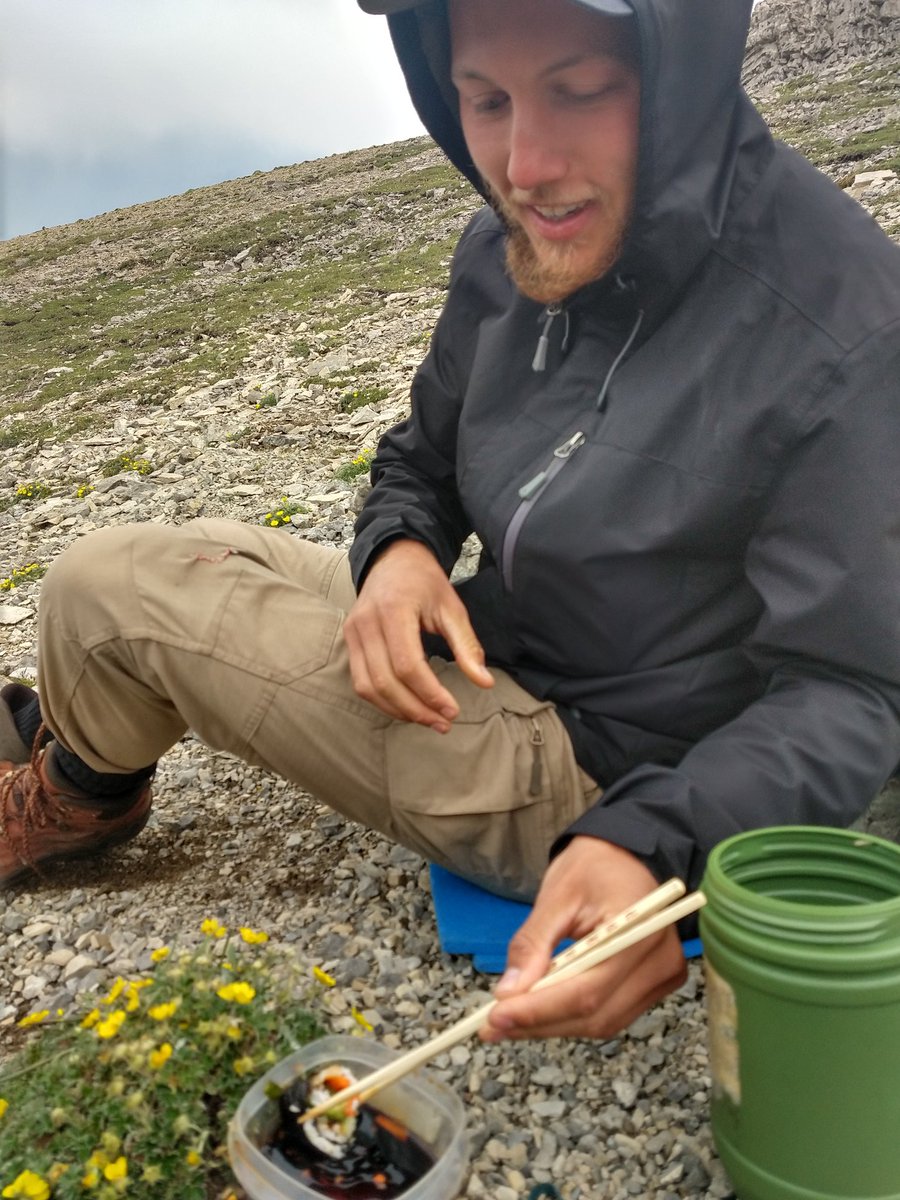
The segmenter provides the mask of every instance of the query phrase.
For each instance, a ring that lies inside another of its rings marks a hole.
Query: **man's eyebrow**
[[[560,71],[568,69],[590,61],[615,59],[615,55],[608,51],[597,50],[574,54],[549,65],[540,72],[538,78],[544,78]],[[491,78],[476,70],[463,67],[451,69],[451,77],[454,82],[461,81],[474,81],[484,83],[492,83]]]

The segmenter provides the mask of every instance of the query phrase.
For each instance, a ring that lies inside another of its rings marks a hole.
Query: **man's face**
[[[616,260],[632,211],[637,162],[640,83],[630,19],[605,17],[566,0],[450,0],[453,81],[459,91],[461,124],[472,159],[509,225],[508,260],[510,271],[520,291],[544,304],[558,301],[605,273]]]

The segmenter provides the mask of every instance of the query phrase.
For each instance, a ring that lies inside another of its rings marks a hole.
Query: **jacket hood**
[[[740,86],[740,73],[753,0],[626,0],[570,0],[589,8],[622,15],[626,7],[638,26],[642,87],[639,165],[634,214],[616,271],[634,281],[639,302],[651,318],[663,309],[720,237],[727,212],[737,206],[766,167],[774,147],[768,130]],[[414,104],[425,127],[453,163],[484,196],[483,187],[464,140],[450,74],[449,31],[444,0],[428,0],[410,7],[414,0],[358,0],[366,11],[388,12],[389,29]]]

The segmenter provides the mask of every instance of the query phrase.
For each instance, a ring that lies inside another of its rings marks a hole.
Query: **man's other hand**
[[[457,702],[432,671],[424,654],[421,638],[422,630],[443,636],[463,673],[478,686],[491,687],[495,681],[485,666],[484,653],[469,620],[467,611],[431,551],[418,541],[403,539],[391,542],[371,566],[356,601],[344,624],[344,636],[349,651],[352,680],[356,693],[393,718],[423,724],[445,734],[459,711]]]
[[[530,995],[524,993],[547,972],[554,946],[566,936],[577,940],[659,886],[651,872],[628,851],[599,839],[579,835],[552,861],[545,875],[532,912],[510,944],[506,972],[494,991],[498,1002],[481,1032],[482,1040],[497,1041],[506,1038],[569,1037],[612,1038],[653,1004],[685,981],[687,968],[675,927],[667,928],[580,975]]]

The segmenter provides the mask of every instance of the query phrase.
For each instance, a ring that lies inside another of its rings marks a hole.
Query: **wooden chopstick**
[[[600,926],[553,959],[547,974],[537,981],[530,990],[534,991],[553,985],[591,968],[650,935],[696,911],[707,902],[701,891],[684,896],[685,886],[680,880],[673,879]],[[298,1125],[315,1118],[353,1099],[365,1102],[379,1090],[451,1047],[480,1028],[498,1001],[491,1000],[432,1039],[311,1108],[297,1119]],[[685,897],[670,904],[675,897]]]

